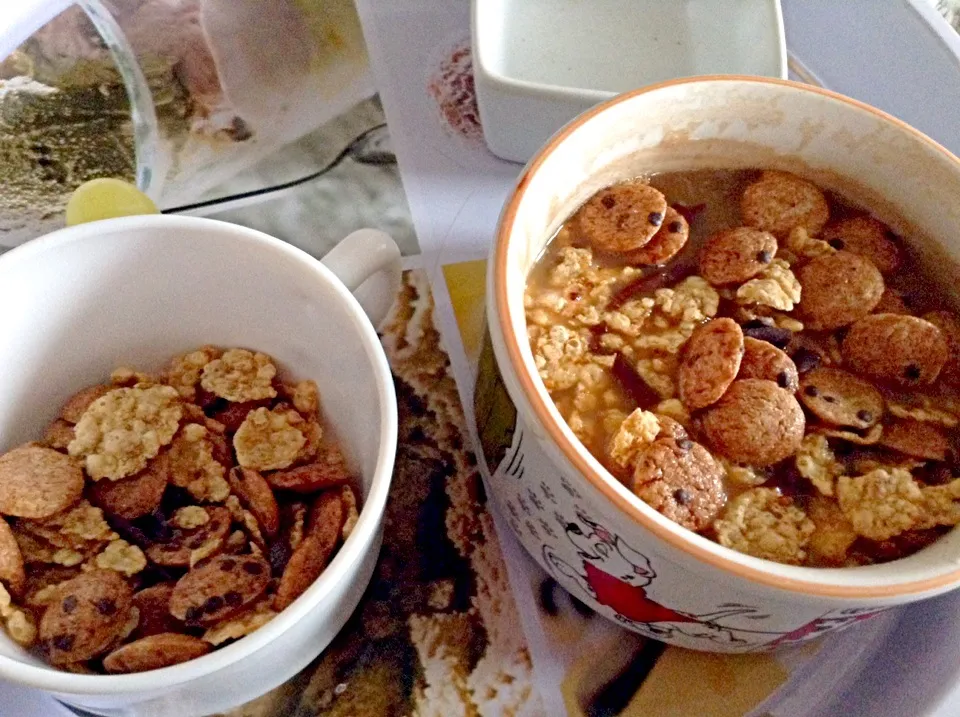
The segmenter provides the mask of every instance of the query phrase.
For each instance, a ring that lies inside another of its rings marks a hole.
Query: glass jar
[[[11,246],[61,226],[64,203],[74,188],[90,178],[108,176],[132,180],[163,209],[191,203],[213,187],[374,94],[361,27],[352,0],[19,0],[16,7],[0,7],[0,245]]]

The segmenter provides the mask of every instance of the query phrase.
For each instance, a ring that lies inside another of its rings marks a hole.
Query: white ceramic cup
[[[38,437],[66,398],[80,387],[101,381],[117,366],[125,365],[148,371],[160,370],[174,354],[205,344],[251,347],[270,354],[296,378],[317,381],[324,411],[361,478],[362,508],[357,526],[321,576],[300,598],[265,626],[233,644],[189,662],[147,673],[111,676],[71,674],[48,667],[0,633],[0,678],[50,691],[64,701],[98,714],[145,717],[211,715],[250,700],[291,678],[321,652],[344,625],[364,592],[377,560],[397,441],[396,399],[390,369],[372,322],[383,320],[400,285],[400,254],[392,240],[380,231],[362,230],[346,238],[322,262],[276,239],[247,228],[211,220],[181,217],[137,216],[79,225],[33,240],[0,258],[0,452]],[[363,284],[368,315],[350,292]]]
[[[602,187],[643,174],[684,170],[758,167],[801,172],[824,186],[850,193],[891,223],[944,288],[953,289],[960,252],[960,160],[922,134],[878,110],[831,92],[786,81],[721,76],[673,81],[622,95],[580,116],[551,139],[525,169],[502,214],[488,272],[487,313],[492,350],[482,359],[476,394],[478,428],[491,476],[490,493],[526,549],[568,590],[603,615],[638,633],[687,648],[724,652],[766,650],[807,640],[850,625],[883,609],[932,596],[960,586],[960,528],[914,555],[893,563],[834,569],[799,567],[766,561],[730,550],[665,518],[624,487],[584,448],[558,412],[539,377],[527,337],[523,295],[527,277],[549,239],[576,208]]]

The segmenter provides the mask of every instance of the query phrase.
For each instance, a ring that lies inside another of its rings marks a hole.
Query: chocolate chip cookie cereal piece
[[[720,455],[733,462],[762,467],[775,463],[794,454],[799,447],[804,434],[805,424],[804,414],[793,394],[770,381],[755,379],[735,380],[720,400],[703,413],[702,422],[708,445]]]
[[[639,458],[630,485],[635,494],[660,513],[683,526],[698,532],[709,526],[727,500],[723,483],[724,469],[703,446],[688,439],[677,441],[670,438],[657,439]]]
[[[173,616],[190,624],[211,624],[228,617],[259,598],[270,582],[270,565],[261,558],[249,556],[218,556],[192,569],[177,582],[170,600],[170,611]]]
[[[131,605],[132,591],[125,579],[115,572],[107,570],[95,570],[80,575],[59,587],[58,600],[45,610],[39,626],[39,636],[41,643],[41,651],[52,664],[60,665],[88,660],[101,654],[112,646],[127,624]]]
[[[0,516],[0,581],[12,595],[18,596],[22,594],[25,587],[26,577],[24,562],[20,549],[13,532],[6,521]]]
[[[799,375],[794,361],[783,351],[768,342],[750,337],[744,337],[744,351],[737,378],[742,379],[752,378],[773,381],[780,387],[794,393],[799,385]]]
[[[243,467],[261,471],[284,469],[291,465],[306,442],[305,436],[298,426],[303,423],[303,419],[295,411],[275,410],[260,408],[250,412],[234,436],[233,443],[238,463]]]
[[[52,449],[30,444],[12,450],[0,457],[0,515],[30,518],[46,518],[68,508],[80,498],[84,485],[83,472],[76,461]]]
[[[873,310],[874,313],[887,313],[908,315],[911,313],[900,294],[888,286],[882,295],[880,300]]]
[[[695,411],[715,403],[724,393],[736,377],[740,367],[744,349],[744,338],[740,326],[730,318],[717,318],[700,325],[695,329],[682,349],[680,362],[677,372],[677,380],[680,398],[688,410]]]
[[[183,632],[185,627],[183,623],[172,616],[169,610],[169,605],[174,586],[174,582],[163,582],[139,591],[132,596],[132,604],[139,612],[139,622],[132,635],[136,639],[167,632]]]
[[[733,498],[724,509],[722,518],[715,522],[714,527],[719,544],[752,556],[788,564],[800,564],[806,559],[806,548],[815,529],[814,524],[792,499],[771,488],[759,487],[748,490]]]
[[[644,246],[639,249],[626,253],[623,258],[628,263],[638,265],[657,265],[665,263],[677,254],[686,244],[689,237],[689,226],[685,218],[673,208],[668,205],[664,219],[659,229],[650,241]]]
[[[313,533],[306,536],[292,554],[285,567],[278,585],[274,601],[274,610],[281,611],[291,604],[313,584],[325,568],[340,535],[341,526],[337,524],[330,534],[331,540],[324,540],[324,535]]]
[[[578,213],[579,226],[595,248],[610,252],[628,252],[641,248],[649,242],[659,230],[666,216],[667,202],[663,194],[639,178],[609,187],[600,191],[588,200]]]
[[[229,401],[240,402],[274,398],[277,394],[272,382],[277,372],[276,367],[268,355],[258,352],[254,353],[245,349],[232,349],[227,351],[219,358],[208,363],[203,367],[200,384],[203,389]]]
[[[83,414],[94,401],[107,393],[115,387],[107,384],[97,384],[85,388],[71,396],[61,408],[59,417],[71,424],[78,423]]]
[[[939,375],[939,380],[953,387],[960,387],[960,322],[953,313],[941,310],[924,314],[922,318],[937,327],[941,332],[948,346],[948,358]],[[891,313],[907,313],[905,312],[887,312]]]
[[[173,525],[172,533],[164,542],[158,541],[147,547],[146,554],[153,563],[167,567],[186,567],[190,565],[192,556],[198,551],[205,553],[204,557],[208,557],[221,548],[230,531],[231,523],[231,514],[224,506],[207,506],[203,508],[208,517],[207,521],[191,529],[185,529]]]
[[[302,466],[264,473],[264,477],[273,488],[301,493],[309,493],[344,484],[351,478],[350,473],[343,455],[334,443],[327,443],[322,446],[317,461]]]
[[[808,328],[816,330],[831,330],[846,326],[869,314],[879,302],[885,288],[883,277],[877,268],[867,258],[843,250],[830,255],[819,257],[802,266],[796,275],[803,290],[799,308],[803,319]]]
[[[906,455],[928,460],[939,461],[945,461],[951,447],[949,438],[936,424],[926,423],[910,420],[892,420],[886,424],[879,442],[882,446],[895,450]]]
[[[198,638],[186,634],[170,633],[161,633],[141,638],[121,646],[105,657],[102,664],[108,673],[131,673],[148,671],[181,663],[207,654],[211,648],[210,644]]]
[[[69,455],[84,458],[87,475],[94,480],[104,479],[117,480],[134,474],[146,467],[148,461],[156,456],[162,448],[170,443],[177,430],[183,411],[177,390],[169,386],[152,386],[148,388],[123,388],[113,389],[90,404],[75,427],[75,438],[68,447]]]
[[[843,250],[867,257],[883,275],[890,275],[898,269],[902,261],[900,249],[891,239],[891,232],[886,225],[872,217],[860,216],[845,219],[830,224],[823,230],[823,239],[831,246],[838,250]]]
[[[739,227],[721,231],[708,238],[699,255],[699,268],[701,276],[712,284],[717,286],[742,283],[754,277],[770,265],[777,252],[778,246],[775,237],[768,232],[751,227]]]
[[[825,422],[834,426],[847,426],[862,430],[872,427],[882,419],[884,411],[884,401],[880,392],[870,382],[842,369],[824,367],[816,369],[803,376],[798,394],[800,400],[812,413]]]
[[[279,511],[276,499],[268,482],[256,471],[238,466],[231,469],[228,478],[232,491],[253,514],[264,532],[270,537],[274,536],[279,528]]]
[[[823,193],[816,185],[793,174],[779,171],[764,171],[759,180],[746,188],[741,199],[741,215],[745,224],[767,231],[779,236],[785,236],[796,227],[803,227],[811,235],[818,235],[829,219],[829,206]]]
[[[43,446],[57,450],[66,454],[68,445],[75,437],[73,424],[59,418],[49,424],[44,434],[42,441]]]
[[[917,317],[891,314],[875,314],[863,318],[853,324],[843,341],[841,348],[844,360],[851,370],[884,381],[888,381],[904,386],[913,386],[929,384],[936,380],[949,355],[948,344],[940,330],[931,323]]]
[[[88,488],[91,501],[109,513],[130,520],[149,514],[159,506],[164,492],[169,482],[169,456],[167,452],[163,452],[147,464],[143,470],[133,476],[115,481],[103,480],[94,483]]]
[[[842,476],[838,479],[836,492],[839,506],[857,534],[872,540],[885,540],[911,529],[921,517],[923,497],[920,487],[908,471],[898,468],[879,468],[861,476]]]

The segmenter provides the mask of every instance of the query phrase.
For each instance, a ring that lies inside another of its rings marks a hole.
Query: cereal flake
[[[297,426],[303,421],[295,411],[272,411],[266,408],[259,408],[249,413],[234,436],[233,443],[238,463],[243,467],[261,471],[287,468],[293,463],[306,441],[304,434]]]
[[[97,568],[115,571],[129,577],[142,571],[147,565],[146,557],[140,548],[120,538],[109,543],[105,549],[95,557],[94,563]]]
[[[622,468],[626,468],[635,462],[639,454],[655,440],[660,430],[660,425],[656,416],[652,413],[638,408],[633,411],[620,425],[611,438],[609,449],[610,458]]]
[[[68,447],[69,455],[84,457],[87,474],[95,481],[104,478],[115,480],[135,474],[146,467],[148,461],[156,456],[162,447],[170,444],[178,427],[183,410],[176,390],[168,386],[153,386],[148,388],[124,388],[114,389],[92,403],[75,427],[75,437]]]
[[[200,383],[205,390],[233,402],[245,402],[273,398],[277,395],[272,383],[277,371],[270,357],[260,352],[254,353],[244,349],[232,349],[227,351],[219,358],[209,362],[204,366]]]
[[[924,496],[919,486],[908,471],[898,468],[884,469],[880,468],[857,477],[841,476],[837,479],[836,492],[840,508],[859,535],[874,540],[885,540],[908,530],[916,525],[921,516]]]
[[[814,524],[800,508],[796,506],[790,498],[780,495],[777,490],[769,488],[753,488],[732,499],[728,504],[721,519],[714,523],[719,542],[726,547],[757,557],[789,564],[801,564],[806,556],[806,547],[814,530]]]
[[[809,480],[822,495],[833,496],[835,480],[843,473],[843,467],[836,459],[825,436],[811,433],[803,438],[795,459],[797,469],[801,475]]]
[[[191,423],[185,426],[169,451],[171,482],[178,487],[186,488],[194,499],[205,502],[223,502],[231,492],[225,477],[225,468],[216,458],[208,429],[201,424]]]
[[[167,382],[176,389],[184,399],[193,400],[196,395],[196,388],[200,381],[203,370],[207,364],[217,359],[221,356],[220,350],[211,346],[206,346],[194,351],[175,357],[166,373]]]
[[[208,523],[210,519],[209,513],[202,506],[185,506],[176,510],[171,519],[171,522],[174,526],[184,530],[192,530]]]
[[[799,282],[786,261],[778,258],[773,260],[769,266],[759,276],[744,283],[736,290],[736,299],[738,303],[768,306],[783,311],[791,311],[801,298],[801,287]]]

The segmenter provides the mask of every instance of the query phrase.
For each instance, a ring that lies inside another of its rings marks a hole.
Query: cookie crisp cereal
[[[68,446],[69,455],[84,457],[87,475],[94,480],[105,479],[115,480],[135,474],[146,467],[148,461],[156,456],[162,448],[172,441],[183,412],[177,391],[170,386],[155,386],[147,388],[121,388],[112,390],[92,403],[75,426],[75,439]]]

